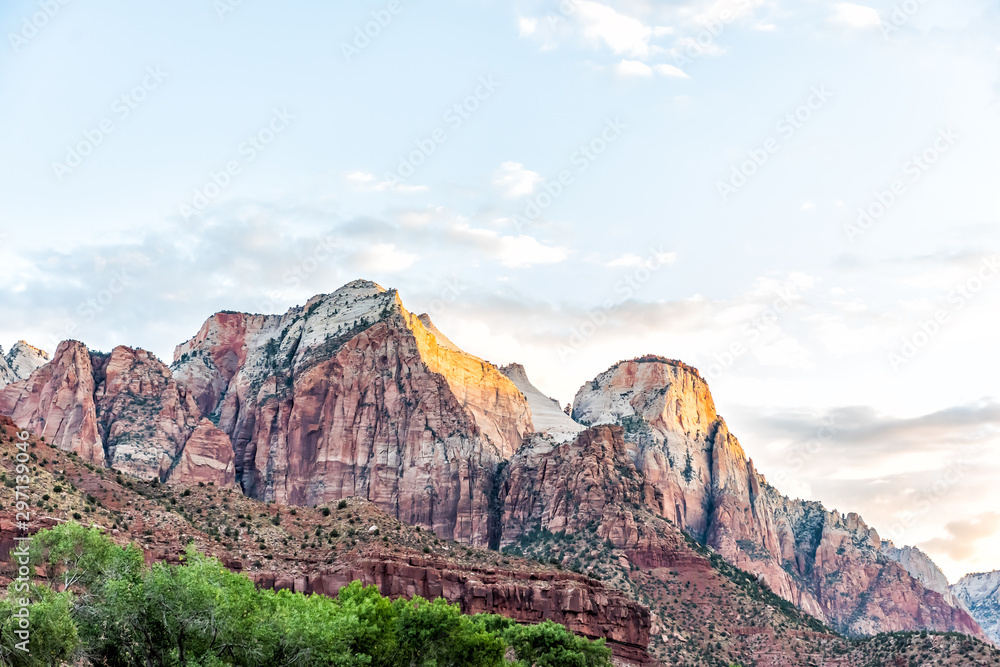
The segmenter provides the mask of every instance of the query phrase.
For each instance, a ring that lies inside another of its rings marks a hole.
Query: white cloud
[[[453,227],[452,234],[460,241],[468,242],[499,261],[506,268],[524,268],[540,264],[552,264],[564,261],[569,255],[568,248],[547,246],[533,237],[525,235],[511,236],[501,236],[497,231],[470,227],[462,222]]]
[[[353,259],[357,267],[364,271],[394,273],[408,269],[419,257],[415,254],[405,252],[400,250],[393,244],[382,243],[374,245],[358,253]]]
[[[616,73],[620,76],[631,77],[638,76],[647,77],[653,75],[653,69],[648,65],[636,60],[623,59],[616,68]]]
[[[541,183],[545,179],[538,173],[524,168],[523,164],[512,161],[506,161],[496,170],[493,184],[503,191],[504,196],[513,198],[531,194],[537,184]]]
[[[683,78],[685,79],[690,78],[684,71],[675,66],[667,64],[653,65],[653,69],[658,73],[665,76],[677,78]]]
[[[404,193],[409,193],[424,192],[428,190],[427,186],[421,185],[410,185],[403,183],[394,183],[390,181],[377,181],[375,175],[369,172],[359,171],[355,171],[347,174],[345,178],[348,182],[354,184],[357,190],[365,192],[381,192],[390,191]]]
[[[623,59],[617,66],[615,70],[619,76],[628,77],[647,77],[651,76],[655,73],[665,76],[675,78],[690,78],[687,74],[680,69],[672,65],[666,64],[648,65],[640,61],[635,60]]]
[[[651,269],[660,266],[671,264],[676,260],[676,253],[668,253],[656,252],[650,257],[642,257],[633,253],[626,253],[606,263],[605,266],[610,268],[621,267],[635,267],[633,268],[645,267]]]
[[[650,40],[654,33],[653,29],[637,19],[619,13],[610,7],[596,2],[585,0],[578,3],[575,14],[582,27],[583,35],[593,41],[602,42],[616,54],[624,54],[643,59],[650,55]]]
[[[833,24],[855,29],[865,29],[878,27],[881,23],[878,13],[875,9],[862,5],[850,3],[837,3],[833,5],[835,13],[829,17],[828,21]]]
[[[538,25],[538,19],[535,18],[521,17],[518,22],[520,36],[525,37],[533,34],[537,31]]]

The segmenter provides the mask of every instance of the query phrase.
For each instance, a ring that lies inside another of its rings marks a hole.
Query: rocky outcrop
[[[52,361],[33,372],[28,378],[11,384],[0,390],[0,415],[11,417],[18,426],[29,430],[61,449],[77,452],[86,461],[103,464],[105,457],[97,420],[95,400],[95,382],[90,354],[84,345],[76,341],[65,341],[58,346]]]
[[[1000,570],[990,572],[971,574],[965,576],[950,588],[951,592],[966,606],[994,644],[1000,646]]]
[[[17,342],[6,355],[0,347],[0,390],[7,385],[27,378],[35,370],[48,363],[49,359],[48,353],[32,346],[22,340]]]
[[[10,416],[19,426],[37,433],[59,448],[76,452],[86,461],[111,467],[138,477],[166,480],[180,461],[182,473],[191,469],[191,463],[200,456],[206,469],[194,473],[197,481],[206,480],[222,484],[231,483],[235,470],[225,471],[232,459],[232,448],[227,436],[202,417],[192,395],[174,380],[168,367],[144,350],[120,347],[105,355],[89,352],[81,342],[67,341],[59,345],[52,362],[38,369],[27,379],[0,390],[0,414]],[[193,451],[182,457],[186,445],[195,436]],[[210,464],[203,459],[207,455],[216,460]]]
[[[545,395],[531,383],[524,368],[521,364],[509,364],[499,370],[512,381],[525,397],[531,409],[532,422],[536,432],[549,436],[558,442],[570,441],[587,427],[575,421],[560,408],[558,401]]]
[[[331,294],[318,296],[280,316],[221,313],[209,318],[198,334],[175,350],[174,377],[190,389],[202,410],[212,415],[234,443],[236,477],[246,494],[255,498],[308,506],[351,496],[363,497],[408,523],[429,527],[442,536],[477,544],[486,544],[493,473],[500,461],[511,454],[532,429],[530,408],[520,390],[492,365],[460,351],[449,341],[439,343],[429,319],[412,315],[404,309],[396,293],[366,281],[355,281]]]
[[[378,586],[382,594],[391,597],[435,599],[441,597],[460,606],[463,613],[496,613],[525,623],[538,623],[546,619],[562,624],[574,632],[593,639],[604,637],[618,656],[643,665],[650,659],[645,649],[649,641],[650,619],[648,610],[625,597],[621,592],[605,588],[598,581],[573,573],[533,572],[463,567],[447,561],[381,553],[371,553],[308,575],[290,576],[277,572],[259,572],[251,575],[257,585],[264,588],[335,596],[341,587],[352,581]]]
[[[727,561],[764,579],[773,591],[844,633],[858,635],[923,628],[980,634],[978,626],[964,610],[949,603],[950,595],[927,587],[882,552],[880,536],[857,515],[826,511],[820,504],[786,498],[765,481],[717,413],[708,387],[696,370],[678,361],[649,356],[618,363],[581,388],[574,401],[573,418],[585,424],[617,424],[623,428],[623,445],[643,483],[641,497],[645,505],[717,551]],[[563,502],[572,507],[580,498],[574,497]]]
[[[884,555],[904,567],[908,573],[920,582],[926,589],[940,593],[950,605],[969,611],[962,601],[952,594],[948,580],[942,570],[931,560],[929,556],[917,547],[910,546],[898,547],[890,540],[883,540],[881,546],[881,550]]]

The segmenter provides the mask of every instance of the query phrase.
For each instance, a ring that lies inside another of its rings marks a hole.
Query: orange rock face
[[[773,591],[842,632],[854,635],[925,628],[982,635],[974,620],[963,610],[950,605],[941,593],[925,587],[897,563],[884,556],[879,535],[857,515],[826,511],[819,503],[788,499],[764,481],[716,411],[706,384],[697,371],[681,363],[656,357],[646,357],[617,364],[580,389],[574,403],[573,416],[586,424],[621,424],[621,436],[601,435],[604,450],[615,454],[615,469],[632,479],[632,503],[641,504],[680,526],[736,566],[762,577]],[[605,461],[588,482],[589,492],[571,489],[543,492],[535,503],[549,509],[544,521],[554,526],[576,521],[570,513],[556,517],[560,507],[589,507],[594,501],[594,488],[609,487],[604,493],[616,493],[608,457],[594,457],[593,436],[583,437],[568,450],[527,454],[536,458],[525,468],[551,470],[553,464],[571,455],[582,459],[557,471],[556,475],[574,476],[576,470],[595,470],[595,462]],[[627,547],[631,531],[626,521],[610,539]],[[524,506],[513,496],[514,508],[504,510],[515,520]],[[528,497],[538,492],[530,487],[519,494]],[[512,462],[510,484],[516,479]]]
[[[193,391],[196,402],[219,419],[220,427],[234,442],[236,475],[245,493],[255,498],[307,506],[351,496],[364,497],[401,520],[433,529],[440,536],[486,545],[494,471],[500,461],[514,451],[532,429],[529,405],[511,381],[490,364],[459,351],[446,340],[439,343],[431,328],[403,308],[395,292],[358,280],[332,294],[320,296],[282,316],[214,315],[195,338],[176,348],[174,376]]]

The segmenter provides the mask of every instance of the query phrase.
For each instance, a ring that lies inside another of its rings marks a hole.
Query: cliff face
[[[530,410],[521,392],[492,365],[462,352],[447,341],[440,345],[429,325],[403,308],[396,294],[367,281],[356,281],[329,295],[319,296],[279,317],[220,313],[207,321],[197,336],[175,350],[174,377],[191,389],[200,407],[217,418],[234,445],[237,479],[250,497],[307,506],[351,496],[366,498],[385,511],[409,523],[429,527],[442,536],[485,545],[493,475],[499,461],[512,453],[532,429]]]
[[[75,341],[64,341],[56,350],[52,362],[36,370],[28,378],[9,385],[0,391],[0,414],[11,417],[18,426],[29,430],[61,449],[77,452],[86,461],[103,464],[105,456],[97,421],[95,399],[95,381],[89,352],[83,344]]]
[[[881,551],[888,558],[898,563],[927,589],[941,594],[950,605],[968,611],[963,602],[951,592],[948,580],[942,570],[931,560],[929,556],[917,547],[907,546],[899,548],[890,540],[883,540],[881,546]]]
[[[157,477],[166,481],[179,461],[187,462],[207,451],[214,461],[199,474],[201,479],[219,484],[231,483],[234,476],[231,448],[227,437],[207,421],[202,421],[201,413],[190,394],[172,378],[169,369],[146,351],[123,347],[116,348],[108,355],[91,354],[80,342],[66,341],[59,346],[52,362],[38,369],[26,379],[0,390],[0,413],[9,416],[20,426],[39,434],[61,449],[74,451],[86,461],[115,468],[141,478]],[[192,450],[183,457],[185,446],[195,434]]]
[[[429,599],[441,597],[460,606],[463,613],[495,613],[526,623],[539,623],[547,619],[564,625],[574,632],[593,639],[604,638],[619,658],[640,664],[652,662],[645,650],[649,642],[650,620],[649,611],[631,600],[619,591],[608,589],[595,580],[568,572],[529,572],[505,569],[467,567],[447,560],[373,552],[303,576],[289,576],[280,572],[259,572],[251,576],[259,587],[335,596],[341,587],[356,580],[368,585],[377,585],[384,596],[409,598],[420,596]]]
[[[776,593],[841,631],[856,635],[917,628],[979,633],[979,627],[965,611],[949,604],[950,595],[926,587],[883,553],[880,537],[858,515],[829,512],[817,503],[787,499],[765,481],[717,413],[707,386],[695,370],[681,363],[657,357],[646,357],[617,364],[581,388],[574,401],[573,417],[587,424],[621,424],[623,445],[643,483],[641,497],[645,505],[717,551],[726,561],[763,578]],[[570,507],[581,500],[575,497],[566,501]]]
[[[986,634],[996,645],[1000,646],[1000,570],[990,572],[971,574],[965,576],[950,588],[951,592],[969,609],[973,616],[980,624]]]

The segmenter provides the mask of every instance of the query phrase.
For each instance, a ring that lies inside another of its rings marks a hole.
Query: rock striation
[[[0,347],[0,388],[26,378],[35,370],[49,361],[48,353],[32,346],[22,340],[17,342],[6,355]]]
[[[965,576],[950,588],[951,592],[969,609],[993,643],[1000,646],[1000,570],[990,572],[970,574]]]
[[[138,477],[168,480],[179,463],[182,471],[189,469],[192,461],[199,460],[198,481],[209,481],[221,485],[233,482],[235,477],[231,446],[227,436],[203,417],[191,394],[174,380],[168,367],[147,351],[119,346],[109,354],[92,353],[78,341],[64,341],[58,348],[51,363],[36,370],[28,378],[0,389],[0,414],[10,416],[20,427],[30,429],[61,449],[75,452],[86,461],[114,468]],[[185,445],[191,441],[192,449],[185,455]]]
[[[447,560],[371,552],[307,575],[290,576],[279,572],[257,572],[250,575],[259,587],[335,596],[341,587],[352,581],[378,586],[382,594],[392,598],[421,596],[426,599],[441,597],[460,606],[463,613],[494,613],[527,623],[539,623],[547,619],[564,625],[572,631],[592,639],[604,638],[617,656],[635,664],[652,662],[645,650],[649,642],[650,620],[649,611],[616,590],[606,588],[599,582],[582,575],[565,572],[535,572],[462,566]]]
[[[209,319],[196,336],[175,349],[174,377],[193,392],[195,402],[216,421],[233,442],[236,476],[245,493],[253,498],[300,505],[314,505],[353,496],[368,499],[384,511],[407,522],[431,528],[441,536],[486,545],[494,473],[500,461],[512,454],[533,429],[529,404],[516,386],[493,365],[463,352],[446,339],[439,342],[428,316],[415,316],[404,309],[396,293],[367,281],[355,281],[331,294],[318,296],[280,316],[220,313]]]
[[[641,494],[634,499],[677,525],[737,567],[760,576],[774,592],[842,632],[855,635],[919,628],[982,634],[976,623],[949,594],[925,585],[882,551],[881,538],[857,515],[825,510],[819,503],[788,499],[765,481],[717,413],[707,385],[695,369],[675,360],[651,356],[620,362],[581,387],[574,400],[572,416],[587,425],[615,424],[621,427],[625,457],[635,462],[633,475],[642,480]],[[567,507],[590,501],[576,495],[561,502]]]
[[[512,381],[525,397],[531,409],[532,421],[536,432],[547,435],[559,442],[565,442],[573,439],[587,427],[575,421],[560,408],[558,401],[545,395],[531,383],[524,368],[521,364],[509,364],[499,370]]]

